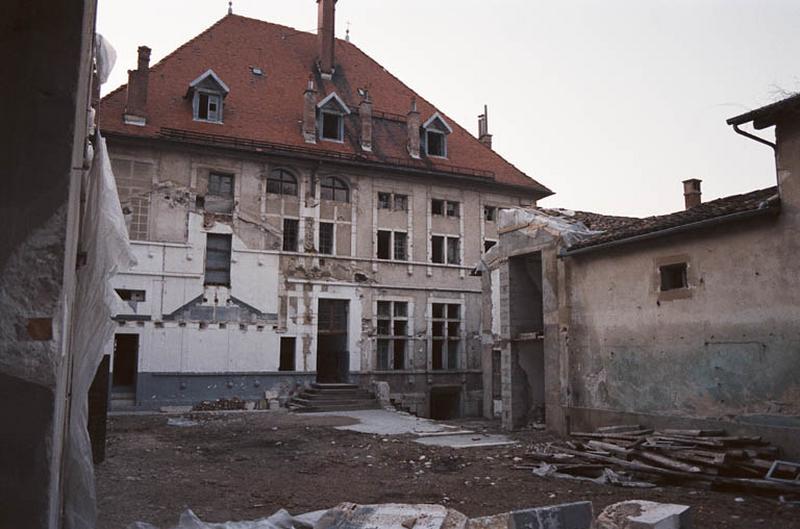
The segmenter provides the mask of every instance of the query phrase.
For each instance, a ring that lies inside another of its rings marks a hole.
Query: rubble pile
[[[633,482],[626,474],[643,475],[669,482],[704,482],[723,487],[740,488],[764,492],[800,494],[800,464],[779,460],[779,449],[757,436],[729,436],[722,430],[655,430],[636,425],[621,425],[599,428],[594,432],[573,432],[570,441],[533,446],[527,453],[527,457],[538,462],[535,466],[519,464],[516,468],[531,470],[537,475],[588,479],[623,486],[653,486],[645,482]]]
[[[194,406],[191,410],[195,411],[209,411],[232,410],[242,410],[246,409],[246,401],[236,397],[231,398],[221,398],[213,401],[207,400],[202,401]]]

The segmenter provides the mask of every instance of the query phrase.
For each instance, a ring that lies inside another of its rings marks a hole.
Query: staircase
[[[130,411],[136,409],[135,392],[114,392],[112,391],[110,400],[109,411]]]
[[[380,405],[372,392],[364,389],[360,389],[357,385],[336,383],[313,383],[310,387],[292,399],[288,404],[290,410],[301,413],[306,412],[322,412],[379,409]]]

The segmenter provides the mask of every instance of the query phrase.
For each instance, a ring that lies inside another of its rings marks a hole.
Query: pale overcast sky
[[[774,162],[769,148],[737,136],[724,122],[728,118],[800,90],[800,1],[787,0],[341,0],[337,3],[337,36],[343,38],[349,21],[352,42],[470,131],[477,133],[477,116],[488,103],[495,151],[557,193],[539,204],[611,214],[644,216],[683,209],[682,179],[702,178],[705,200],[775,185]],[[135,67],[137,46],[144,44],[153,48],[151,65],[225,15],[228,0],[100,0],[97,28],[116,48],[119,60],[104,93],[127,81],[127,70]],[[316,0],[234,0],[234,13],[314,32],[316,27]]]

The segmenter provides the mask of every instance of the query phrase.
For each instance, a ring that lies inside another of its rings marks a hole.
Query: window
[[[221,99],[220,95],[203,92],[197,92],[197,110],[196,119],[201,120],[215,122],[222,122]]]
[[[319,225],[319,254],[333,255],[334,243],[334,224],[332,223],[321,222]]]
[[[209,285],[230,286],[231,237],[230,235],[211,234],[207,234],[207,239],[205,269],[205,279],[204,284]]]
[[[391,259],[391,254],[390,252],[392,232],[390,231],[378,231],[377,238],[377,259]]]
[[[377,236],[377,259],[391,259],[403,261],[407,261],[407,234],[403,232],[384,230],[379,230]]]
[[[401,211],[408,211],[408,195],[396,194],[394,196],[394,209]]]
[[[283,236],[282,247],[283,251],[296,252],[298,244],[299,222],[297,219],[283,219]]]
[[[497,241],[493,240],[486,239],[484,242],[484,253],[488,252],[489,250],[497,244]]]
[[[446,215],[449,217],[453,217],[458,218],[460,215],[460,203],[451,201],[446,201]]]
[[[349,202],[349,187],[341,179],[334,177],[327,177],[322,180],[320,185],[321,193],[321,199],[325,200],[341,202]]]
[[[115,291],[122,300],[134,303],[140,302],[144,302],[146,299],[146,294],[144,290],[115,289]]]
[[[202,201],[203,208],[210,212],[215,213],[229,214],[233,211],[234,183],[234,175],[217,173],[209,173],[207,194]]]
[[[449,201],[438,199],[432,199],[431,204],[431,215],[444,215],[451,217],[458,218],[460,215],[460,203],[456,201]]]
[[[343,141],[344,131],[344,120],[342,115],[337,113],[326,111],[321,112],[322,130],[322,138],[328,140],[339,141]]]
[[[392,196],[391,193],[379,192],[378,195],[378,209],[391,209],[391,200]]]
[[[446,138],[445,134],[437,131],[430,131],[426,131],[426,138],[427,154],[431,156],[446,157]]]
[[[377,301],[376,325],[377,341],[377,361],[379,370],[398,370],[406,368],[406,354],[409,332],[408,309],[408,303],[399,301]]]
[[[687,263],[683,262],[659,267],[660,277],[660,290],[663,291],[682,289],[688,288],[687,273]]]
[[[279,371],[295,371],[295,337],[281,337],[280,342],[280,348]]]
[[[460,242],[459,238],[451,237],[447,237],[447,264],[460,264]]]
[[[484,206],[484,220],[489,222],[493,222],[496,220],[497,208],[493,206]]]
[[[394,232],[394,260],[405,261],[407,260],[407,234],[404,232]]]
[[[431,303],[432,369],[455,369],[459,367],[458,360],[461,338],[461,304]]]
[[[296,178],[291,173],[284,169],[276,169],[271,172],[267,180],[267,193],[297,196],[298,192],[298,187]]]
[[[436,263],[444,263],[445,261],[444,247],[445,243],[445,237],[441,236],[432,236],[431,241],[431,247],[432,253],[431,258],[431,262]]]

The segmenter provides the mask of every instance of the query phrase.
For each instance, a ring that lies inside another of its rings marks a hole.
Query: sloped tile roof
[[[688,228],[702,226],[705,221],[737,214],[764,210],[775,211],[781,206],[777,198],[778,190],[776,186],[743,194],[730,196],[703,203],[690,209],[670,214],[643,218],[612,217],[586,212],[576,212],[575,217],[591,229],[602,231],[602,233],[587,238],[569,247],[567,253],[599,246],[613,242],[631,240],[647,235],[655,235],[663,231],[681,227]]]
[[[101,103],[101,128],[109,133],[156,138],[164,134],[164,129],[187,131],[196,137],[205,134],[282,145],[346,159],[351,158],[392,165],[412,164],[419,168],[463,174],[475,171],[490,181],[519,188],[537,197],[552,195],[551,191],[525,174],[439,111],[454,129],[448,140],[448,160],[425,158],[415,162],[406,151],[407,126],[405,121],[412,99],[416,99],[422,123],[438,110],[351,43],[337,39],[335,44],[336,70],[332,80],[322,80],[315,65],[318,55],[317,35],[287,27],[236,15],[227,15],[199,35],[178,48],[150,69],[148,97],[147,126],[141,127],[122,123],[126,94],[125,85],[106,96]],[[360,99],[358,88],[368,88],[374,107],[373,153],[365,152],[360,149],[358,114],[347,116],[345,142],[318,141],[316,145],[305,144],[301,130],[303,95],[310,75],[314,75],[319,101],[334,90],[351,109],[358,109]],[[210,68],[231,88],[224,104],[224,124],[193,121],[191,99],[186,97],[189,83]],[[251,67],[262,68],[264,76],[252,75]]]

